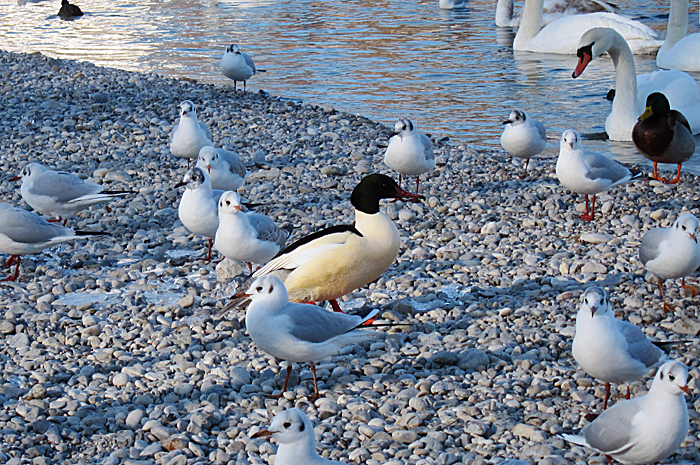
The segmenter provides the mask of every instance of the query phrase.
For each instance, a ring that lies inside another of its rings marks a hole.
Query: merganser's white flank
[[[212,188],[227,191],[234,191],[238,189],[243,185],[247,172],[245,166],[236,153],[219,148],[208,146],[202,148],[199,153],[196,166],[207,172],[211,181]]]
[[[239,47],[235,44],[231,44],[226,49],[220,63],[220,70],[223,75],[234,81],[234,91],[236,91],[236,85],[237,81],[243,81],[244,85],[244,93],[246,89],[246,81],[258,72],[252,58],[246,53],[240,51]]]
[[[232,191],[227,191],[220,196],[218,209],[219,225],[215,235],[214,245],[226,258],[247,263],[252,275],[252,263],[259,264],[264,264],[274,257],[285,244],[288,234],[285,230],[278,228],[270,218],[264,215],[246,211],[242,205],[240,195]]]
[[[688,434],[689,426],[689,418],[684,393],[691,395],[687,383],[688,372],[685,365],[676,361],[669,361],[660,367],[649,391],[646,395],[617,403],[582,429],[579,435],[562,434],[564,439],[575,444],[587,447],[612,458],[623,464],[649,464],[659,462],[676,452]]]
[[[686,117],[694,134],[700,133],[700,91],[695,80],[689,74],[676,70],[663,70],[648,74],[637,76],[632,52],[622,36],[612,29],[606,28],[595,28],[587,31],[581,38],[578,51],[579,62],[572,75],[575,79],[584,71],[589,62],[606,52],[609,53],[615,66],[616,76],[615,85],[616,91],[612,106],[612,110],[605,122],[605,129],[610,139],[618,141],[631,141],[633,128],[644,111],[644,105],[648,95],[654,92],[661,92],[668,98],[671,108],[679,111]]]
[[[688,25],[688,10],[689,4],[688,0],[671,0],[670,13],[667,28],[666,38],[656,57],[656,62],[658,67],[666,69],[675,69],[683,71],[700,71],[700,33],[696,33],[687,35]]]
[[[304,412],[297,408],[289,408],[276,415],[268,429],[264,429],[252,435],[251,438],[269,437],[279,443],[275,458],[275,465],[341,465],[342,462],[328,460],[319,455],[316,450],[316,443],[313,425]]]
[[[586,213],[580,217],[584,221],[592,221],[594,214],[596,194],[607,191],[611,187],[638,179],[644,178],[641,174],[633,175],[629,169],[617,162],[599,154],[585,151],[578,133],[573,130],[566,130],[562,135],[559,155],[556,165],[556,174],[559,180],[564,187],[576,193],[586,195]],[[592,195],[592,207],[589,211],[588,195]]]
[[[208,176],[204,170],[196,167],[187,171],[184,176],[183,181],[175,185],[175,187],[186,187],[179,204],[178,211],[179,218],[182,223],[190,232],[207,237],[209,242],[207,259],[211,261],[211,247],[219,225],[218,214],[218,201],[223,191],[219,190],[213,190]]]
[[[72,173],[49,170],[38,163],[28,163],[22,170],[18,176],[10,180],[22,180],[21,191],[22,198],[35,210],[41,214],[56,218],[59,220],[74,216],[79,212],[93,205],[104,203],[129,194],[125,192],[105,191],[101,185],[84,181]]]
[[[543,6],[543,14],[542,21],[544,26],[565,16],[599,12],[604,12],[617,13],[618,10],[616,6],[601,0],[545,0]],[[495,22],[498,27],[516,27],[520,25],[521,19],[521,14],[514,15],[514,0],[498,0],[496,10]]]
[[[526,159],[524,178],[526,174],[530,158],[543,153],[547,145],[546,132],[544,125],[540,122],[533,119],[523,110],[516,109],[511,112],[508,120],[504,121],[505,128],[500,138],[501,146],[510,154],[516,157]]]
[[[432,142],[428,136],[416,130],[412,122],[406,118],[401,118],[395,125],[395,130],[390,139],[384,158],[384,164],[391,169],[399,173],[399,185],[401,185],[401,175],[418,175],[416,187],[416,192],[418,192],[419,184],[419,175],[434,170],[436,164],[434,155]]]
[[[663,288],[663,280],[682,278],[682,287],[691,291],[693,297],[699,294],[700,290],[696,287],[685,284],[685,277],[690,276],[700,267],[700,247],[697,236],[698,220],[692,213],[684,213],[677,218],[672,227],[668,228],[657,227],[644,234],[639,252],[640,260],[647,270],[658,277],[658,284],[661,294],[665,311],[671,311],[672,307],[666,303]]]
[[[237,294],[235,298],[249,298],[251,302],[246,311],[246,327],[254,343],[262,350],[274,357],[289,362],[286,379],[280,397],[286,389],[291,371],[291,362],[310,362],[314,376],[315,392],[312,402],[318,397],[314,362],[324,359],[336,354],[345,346],[362,342],[376,336],[376,332],[357,329],[378,314],[379,310],[375,309],[363,316],[331,312],[315,305],[290,303],[287,290],[282,281],[277,276],[266,276],[256,279],[244,294]]]
[[[611,28],[617,31],[627,41],[633,53],[638,54],[647,54],[654,53],[661,47],[662,43],[655,32],[647,26],[630,18],[612,13],[595,13],[567,16],[559,19],[542,28],[543,0],[526,0],[521,23],[513,43],[513,49],[517,51],[525,51],[541,53],[566,54],[575,54],[582,35],[587,31],[595,27]]]
[[[211,133],[204,123],[198,121],[194,103],[190,101],[183,101],[180,105],[180,120],[174,127],[171,133],[170,148],[171,153],[175,156],[185,158],[189,160],[197,158],[201,149],[206,146],[213,146]]]
[[[627,384],[639,380],[647,374],[650,369],[666,360],[665,352],[649,340],[640,328],[629,322],[616,319],[604,289],[597,287],[589,287],[582,296],[582,303],[576,316],[576,332],[573,342],[572,351],[574,358],[582,369],[592,377],[606,383],[606,395],[603,409],[606,410],[610,391],[610,383]]]
[[[0,202],[0,253],[9,254],[10,258],[4,263],[6,268],[16,263],[14,275],[1,281],[15,281],[19,275],[20,255],[38,254],[45,249],[62,243],[71,242],[89,235],[90,234],[73,231],[73,229],[49,223],[43,218],[34,213]]]

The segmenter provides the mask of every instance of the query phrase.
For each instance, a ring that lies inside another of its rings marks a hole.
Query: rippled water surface
[[[576,57],[512,52],[513,30],[494,27],[495,0],[472,0],[464,10],[439,10],[437,0],[351,0],[167,1],[75,1],[87,14],[70,22],[55,16],[60,2],[46,0],[37,2],[0,1],[0,48],[16,51],[39,52],[56,57],[86,60],[102,65],[174,76],[185,76],[220,85],[231,85],[217,70],[225,45],[235,42],[254,57],[258,67],[268,70],[253,77],[248,86],[249,90],[263,89],[273,94],[334,107],[392,125],[401,116],[409,116],[422,131],[485,148],[497,147],[503,120],[514,106],[524,108],[545,123],[551,142],[547,154],[557,155],[560,132],[570,127],[586,133],[601,133],[611,105],[603,97],[614,84],[613,65],[607,56],[594,61],[577,81],[570,78]],[[616,2],[625,14],[638,18],[665,36],[668,2],[620,0]],[[590,140],[586,145],[598,151],[611,152],[624,161],[646,162],[631,144]],[[650,72],[656,69],[653,57],[636,56],[637,72]],[[699,32],[697,2],[692,2],[689,32]],[[687,167],[700,175],[700,157],[696,154]]]

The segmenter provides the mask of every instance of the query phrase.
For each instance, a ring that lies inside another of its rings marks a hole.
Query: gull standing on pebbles
[[[238,189],[243,185],[247,172],[245,166],[236,153],[219,148],[215,148],[211,146],[207,146],[200,150],[196,166],[207,172],[211,181],[212,188],[227,191],[234,191]]]
[[[668,361],[660,367],[647,394],[630,400],[621,401],[605,411],[592,422],[583,428],[579,435],[562,434],[562,437],[569,442],[595,450],[605,455],[608,463],[612,464],[612,458],[624,464],[649,464],[663,460],[676,452],[689,432],[689,418],[684,393],[690,395],[690,391],[687,385],[688,372],[685,365],[676,361]]]
[[[251,438],[269,437],[279,443],[279,447],[275,456],[275,465],[341,465],[341,462],[328,460],[320,456],[317,452],[313,425],[304,412],[297,408],[290,408],[276,415],[268,429],[264,429],[252,435]]]
[[[72,229],[47,222],[45,219],[32,212],[17,208],[4,203],[0,203],[0,253],[9,254],[10,258],[5,262],[4,267],[9,267],[16,263],[14,275],[1,281],[14,281],[19,277],[20,255],[37,254],[46,249],[62,243],[71,242],[89,236],[91,233],[77,232]]]
[[[404,199],[417,202],[425,196],[407,192],[400,188],[392,178],[381,174],[369,174],[353,190],[350,200],[355,209],[355,223],[351,225],[337,225],[304,237],[289,246],[268,263],[254,273],[253,278],[274,274],[283,280],[292,301],[306,303],[329,301],[336,312],[341,311],[336,299],[372,282],[379,278],[397,258],[401,242],[401,238],[397,227],[387,216],[380,212],[379,203],[383,198]],[[223,310],[237,306],[241,301],[235,297]]]
[[[700,266],[700,247],[697,236],[698,220],[692,213],[684,213],[677,218],[672,227],[668,228],[657,227],[647,232],[643,237],[639,252],[640,260],[647,270],[658,277],[658,285],[662,298],[664,311],[672,311],[672,307],[666,303],[662,280],[682,278],[682,288],[690,290],[693,298],[700,293],[697,287],[685,284],[685,277],[695,272]]]
[[[216,232],[214,245],[225,257],[235,261],[246,262],[252,275],[252,263],[265,264],[283,248],[289,233],[285,230],[277,227],[272,219],[264,215],[245,211],[239,193],[228,191],[222,194],[219,200],[218,212],[219,216],[219,226]]]
[[[93,205],[110,201],[128,194],[127,192],[109,191],[104,191],[102,185],[84,181],[72,173],[49,170],[38,163],[29,163],[22,170],[19,176],[11,178],[12,181],[22,180],[21,193],[23,199],[35,210],[42,214],[56,218],[51,221],[60,221],[70,217],[74,216],[79,212]]]
[[[212,136],[209,130],[204,123],[198,121],[194,103],[188,100],[181,103],[180,120],[174,127],[171,133],[170,146],[170,151],[175,156],[188,159],[188,167],[191,160],[197,158],[201,149],[206,146],[212,146]]]
[[[395,130],[390,139],[388,147],[384,156],[384,162],[386,166],[399,173],[399,187],[401,184],[401,175],[417,175],[416,193],[419,189],[420,174],[425,173],[434,169],[436,165],[434,157],[432,142],[429,137],[415,129],[413,124],[408,118],[401,118],[395,125]]]
[[[573,130],[566,130],[562,135],[560,146],[560,152],[556,165],[556,173],[559,180],[564,187],[576,193],[585,195],[586,205],[586,213],[579,218],[584,221],[592,221],[594,214],[596,194],[607,191],[611,187],[628,182],[640,179],[646,179],[641,173],[633,174],[629,169],[617,162],[597,153],[585,152],[578,133]],[[592,206],[589,211],[589,195],[592,195]]]
[[[183,225],[192,233],[202,235],[208,238],[208,251],[207,260],[211,261],[211,247],[219,225],[218,214],[218,201],[223,192],[219,190],[213,190],[208,176],[202,169],[195,167],[186,172],[182,182],[176,184],[175,188],[186,186],[178,207],[178,216]]]
[[[263,70],[258,70],[255,65],[253,59],[246,53],[240,51],[239,47],[235,44],[231,44],[226,49],[225,53],[222,58],[220,64],[220,70],[223,75],[234,81],[234,93],[236,90],[236,85],[237,81],[243,81],[245,93],[246,87],[246,81],[259,71],[263,73]]]
[[[590,287],[584,292],[576,320],[576,330],[572,350],[574,358],[584,371],[594,378],[605,382],[605,397],[603,410],[607,409],[610,392],[610,383],[627,383],[627,399],[631,398],[629,383],[639,380],[649,372],[649,370],[666,359],[666,353],[646,337],[643,331],[632,323],[616,319],[608,301],[606,291],[598,287]],[[672,343],[657,343],[663,347]]]
[[[501,136],[500,141],[501,145],[509,154],[526,160],[525,171],[521,177],[522,178],[526,177],[529,161],[531,158],[544,152],[547,143],[545,126],[540,122],[533,119],[523,110],[516,109],[511,112],[508,120],[502,123],[506,126]]]
[[[286,377],[281,394],[269,397],[280,398],[286,390],[292,369],[292,362],[302,363],[311,362],[315,393],[309,400],[313,403],[319,396],[315,367],[314,362],[336,355],[343,347],[353,344],[357,344],[375,337],[377,332],[358,329],[379,313],[379,309],[374,309],[364,316],[330,312],[315,305],[290,303],[287,290],[281,280],[274,276],[265,276],[255,280],[247,291],[233,297],[240,298],[249,298],[251,302],[246,311],[246,327],[254,343],[262,350],[274,357],[288,362]]]

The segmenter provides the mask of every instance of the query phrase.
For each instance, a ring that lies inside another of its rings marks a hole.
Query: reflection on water
[[[145,1],[127,0],[119,2],[100,0],[83,3],[77,0],[86,15],[74,21],[63,21],[55,15],[59,8],[55,1],[28,2],[0,1],[0,31],[3,49],[27,52],[38,51],[54,57],[89,60],[97,64],[173,76],[184,76],[221,85],[231,85],[218,71],[218,65],[225,46],[235,42],[254,57],[258,66],[269,71],[253,77],[247,88],[335,107],[392,125],[401,115],[411,118],[421,130],[484,148],[497,147],[503,119],[513,107],[522,107],[545,123],[552,142],[546,153],[554,157],[558,152],[558,137],[564,129],[573,128],[585,133],[601,132],[611,104],[603,98],[614,83],[613,65],[607,56],[594,61],[579,79],[570,78],[576,57],[512,52],[513,30],[494,27],[495,0],[472,0],[464,10],[439,10],[436,0],[357,0]],[[642,20],[664,35],[669,2],[621,0],[617,2],[623,12]],[[588,148],[611,153],[626,161],[646,162],[630,144],[588,140]],[[654,57],[637,56],[636,62],[639,73],[656,70]],[[692,2],[689,32],[698,32],[697,2]],[[691,170],[700,174],[700,156],[690,162]]]

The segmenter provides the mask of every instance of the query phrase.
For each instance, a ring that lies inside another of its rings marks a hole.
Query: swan
[[[618,10],[616,6],[601,0],[545,0],[543,8],[543,24],[546,25],[564,16],[597,12],[605,12],[616,13]],[[520,25],[521,19],[521,14],[514,15],[514,0],[498,0],[496,11],[496,15],[495,22],[498,27],[516,27]]]
[[[618,141],[632,141],[632,130],[645,109],[644,104],[648,95],[654,92],[661,92],[668,98],[671,107],[685,115],[692,129],[693,134],[700,132],[700,92],[694,79],[686,73],[676,70],[661,70],[653,73],[636,76],[634,58],[628,45],[620,34],[609,28],[593,28],[581,36],[578,52],[579,62],[572,75],[576,79],[591,61],[607,51],[611,57],[616,71],[616,91],[612,106],[612,110],[606,120],[605,129],[610,139]]]
[[[522,16],[522,21],[515,38],[513,45],[513,50],[543,53],[566,54],[574,54],[578,46],[580,37],[588,30],[595,27],[605,27],[614,29],[622,35],[628,42],[634,54],[646,54],[656,52],[662,44],[653,30],[647,26],[630,18],[612,13],[591,13],[583,15],[574,15],[561,18],[542,28],[543,8],[543,0],[526,0]]]
[[[675,69],[683,71],[700,71],[700,33],[696,33],[686,36],[688,27],[688,10],[689,4],[688,0],[671,0],[670,13],[668,22],[666,38],[657,55],[656,62],[658,67],[668,69]]]

